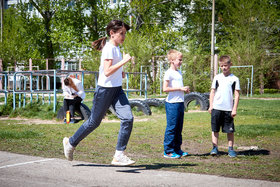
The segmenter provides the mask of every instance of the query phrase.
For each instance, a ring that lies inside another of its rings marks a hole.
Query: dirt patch
[[[14,118],[4,117],[0,117],[0,120],[13,120],[18,121],[18,124],[39,124],[37,125],[42,124],[59,124],[64,122],[62,121],[50,120],[34,119],[22,118],[18,117]],[[106,118],[101,121],[104,123],[120,123],[120,120],[116,119],[114,119],[110,120]],[[148,121],[148,118],[141,119],[139,118],[140,119],[135,118],[134,121],[135,122],[141,122]]]
[[[19,122],[17,123],[24,124],[58,124],[61,122],[59,121],[54,120],[50,120],[34,119],[22,118],[18,117],[14,118],[5,117],[1,117],[0,120],[14,120]]]
[[[198,113],[203,112],[207,112],[209,111],[196,110],[188,110],[187,113]]]

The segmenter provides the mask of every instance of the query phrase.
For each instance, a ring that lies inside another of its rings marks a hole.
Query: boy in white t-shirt
[[[229,56],[221,56],[219,59],[219,65],[222,71],[223,72],[215,76],[212,83],[210,95],[209,99],[210,103],[210,106],[208,110],[211,115],[212,140],[213,148],[210,154],[213,155],[218,155],[218,139],[219,135],[220,127],[222,127],[222,132],[227,133],[228,143],[229,148],[228,151],[228,155],[231,157],[236,157],[236,153],[233,149],[234,139],[234,131],[235,131],[233,118],[237,115],[237,109],[239,101],[239,97],[240,85],[238,77],[230,73],[230,68],[232,64]],[[234,100],[232,99],[234,94]]]
[[[163,91],[169,93],[166,99],[165,105],[167,122],[164,141],[164,157],[169,158],[179,158],[182,156],[186,156],[189,154],[181,150],[182,139],[182,135],[181,135],[183,127],[184,113],[184,92],[189,92],[189,86],[183,86],[183,80],[182,75],[179,69],[182,63],[182,58],[183,56],[181,52],[174,50],[170,50],[167,55],[168,59],[170,63],[170,68],[166,71],[164,76]]]

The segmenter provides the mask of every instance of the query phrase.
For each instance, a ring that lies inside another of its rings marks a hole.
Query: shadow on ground
[[[178,167],[182,167],[197,166],[197,164],[187,164],[189,163],[181,164],[176,164],[158,163],[153,163],[155,164],[147,165],[139,165],[125,166],[122,167],[129,168],[132,168],[130,169],[120,170],[116,170],[117,172],[134,173],[142,173],[139,171],[144,170],[156,170],[164,168]],[[123,168],[121,167],[123,166],[104,165],[102,164],[76,164],[78,165],[73,165],[73,167],[78,167],[82,166],[91,167],[116,167]]]
[[[101,164],[81,164],[73,165],[73,167],[117,167],[121,168],[124,167],[127,169],[121,170],[116,170],[117,172],[134,173],[142,173],[139,171],[144,170],[158,170],[163,168],[182,167],[190,167],[199,165],[197,164],[192,164],[188,163],[180,164],[158,163],[152,163],[154,164],[146,165],[142,165],[122,166],[117,166]],[[237,151],[237,156],[246,156],[265,155],[269,155],[270,153],[270,151],[266,150],[246,150],[244,151]],[[203,154],[191,154],[188,156],[210,156],[210,153],[205,153]],[[228,155],[228,153],[223,151],[219,151],[219,154],[216,156]]]
[[[248,150],[240,151],[236,151],[237,156],[249,156],[264,155],[269,155],[270,153],[270,151],[269,150],[261,149],[259,150]],[[210,156],[210,153],[205,153],[203,154],[189,154],[189,156]],[[218,156],[227,155],[228,155],[228,152],[220,151],[219,152]]]

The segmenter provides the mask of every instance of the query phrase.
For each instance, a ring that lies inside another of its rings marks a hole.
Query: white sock
[[[120,151],[116,150],[115,153],[114,157],[118,157],[123,154],[123,151]]]

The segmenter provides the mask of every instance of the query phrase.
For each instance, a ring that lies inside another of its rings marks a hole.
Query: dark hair
[[[64,78],[64,83],[67,87],[70,83],[69,80],[69,78],[66,78],[65,80]]]
[[[127,31],[130,30],[130,26],[123,22],[124,21],[116,20],[112,20],[107,26],[106,28],[106,32],[109,37],[110,37],[110,31],[113,31],[114,33],[121,29],[121,28],[125,27]],[[97,50],[101,51],[103,47],[104,47],[106,43],[107,37],[103,37],[93,42],[92,43],[92,47],[96,49]]]
[[[230,56],[226,55],[224,55],[219,58],[219,62],[225,62],[229,64],[231,63],[231,59]]]

